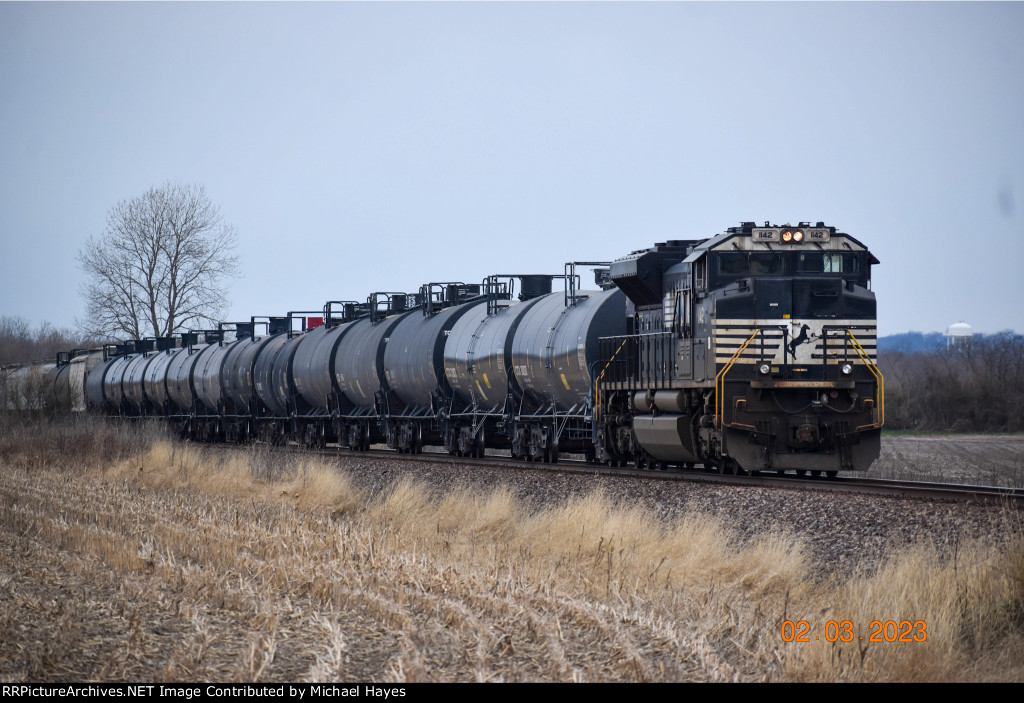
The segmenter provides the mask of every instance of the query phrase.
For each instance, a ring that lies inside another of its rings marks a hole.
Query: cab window
[[[783,268],[784,257],[780,254],[759,252],[750,254],[750,272],[754,275],[774,275],[783,273]]]
[[[731,276],[732,275],[746,275],[749,271],[749,262],[746,253],[719,253],[715,258],[717,262],[717,273],[721,275]]]
[[[798,255],[797,271],[801,273],[858,273],[858,258],[856,254],[848,253],[839,253],[803,252]]]
[[[775,275],[783,273],[784,267],[784,257],[780,254],[764,252],[749,253],[741,252],[721,252],[715,257],[717,261],[717,273],[722,276],[769,275]]]

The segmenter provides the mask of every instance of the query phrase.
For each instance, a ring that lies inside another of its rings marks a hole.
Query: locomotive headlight
[[[853,370],[852,364],[848,363],[843,363],[840,369],[843,375],[848,375],[852,374]]]
[[[781,235],[782,241],[788,243],[792,241],[793,237],[793,232],[789,230],[784,230]]]
[[[766,363],[763,363],[759,366],[758,370],[760,374],[766,376],[770,374],[771,369],[770,365]]]
[[[793,234],[793,242],[801,242],[804,237],[804,233],[800,230],[796,230]]]

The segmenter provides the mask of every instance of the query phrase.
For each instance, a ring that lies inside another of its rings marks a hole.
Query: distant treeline
[[[885,380],[885,428],[895,430],[922,430],[980,432],[1024,431],[1024,336],[1010,331],[991,335],[978,335],[932,351],[879,351],[879,365]]]
[[[76,348],[89,348],[98,346],[101,342],[85,338],[81,334],[65,329],[56,328],[47,322],[43,322],[33,329],[29,321],[19,316],[0,316],[0,366],[15,363],[21,363],[37,361],[54,361],[58,352],[66,352]]]
[[[911,331],[878,338],[878,346],[879,352],[888,352],[892,351],[906,353],[939,351],[947,346],[947,339],[942,332],[932,332],[926,333]]]

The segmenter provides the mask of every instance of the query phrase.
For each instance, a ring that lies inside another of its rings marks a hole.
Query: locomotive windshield
[[[782,274],[784,270],[784,255],[776,253],[738,253],[724,252],[717,255],[717,273],[724,276],[743,275],[771,275]]]
[[[797,272],[802,273],[857,273],[859,269],[858,264],[858,255],[850,253],[826,253],[808,252],[798,254]]]
[[[735,278],[751,276],[782,276],[802,274],[841,274],[861,279],[861,254],[854,252],[824,252],[803,251],[799,252],[714,252],[710,254],[715,281],[723,282]]]

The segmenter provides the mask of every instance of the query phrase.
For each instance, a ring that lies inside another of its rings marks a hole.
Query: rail
[[[875,407],[877,422],[873,424],[865,425],[857,427],[856,430],[881,428],[884,424],[884,379],[880,371],[875,363],[870,358],[851,330],[847,329],[846,331],[850,338],[856,351],[876,380],[876,390]]]
[[[622,342],[616,350],[611,356],[595,380],[595,420],[600,422],[602,410],[602,406],[600,388],[600,382],[620,351],[624,348],[630,337],[625,337]]]
[[[716,377],[715,394],[715,425],[717,429],[722,429],[724,424],[723,419],[725,403],[724,400],[724,381],[726,375],[753,340],[762,333],[762,329],[757,329],[737,350]]]

